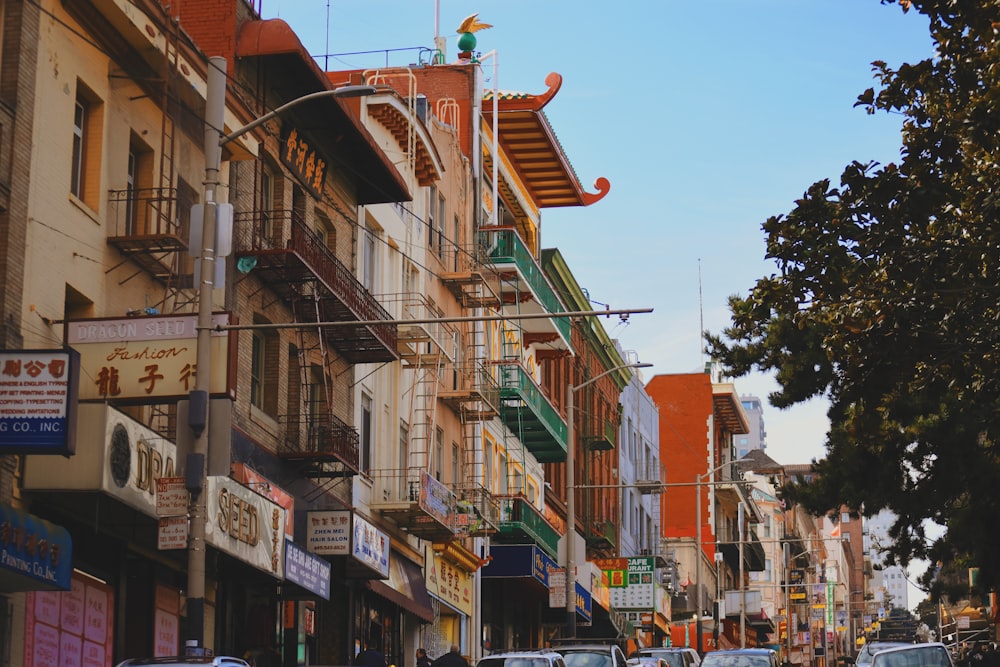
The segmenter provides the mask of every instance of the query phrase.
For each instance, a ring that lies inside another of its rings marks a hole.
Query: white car
[[[949,650],[943,643],[937,642],[922,643],[884,649],[875,653],[872,660],[871,667],[955,667]]]
[[[180,656],[176,657],[147,658],[139,659],[129,659],[119,663],[117,667],[250,667],[247,662],[239,658],[223,656]]]

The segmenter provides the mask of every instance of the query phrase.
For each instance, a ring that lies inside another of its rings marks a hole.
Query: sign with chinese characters
[[[282,128],[282,140],[281,161],[316,198],[322,198],[322,192],[327,168],[327,164],[325,160],[297,129],[285,124]]]
[[[68,350],[22,350],[0,351],[0,454],[73,454],[75,449],[77,388],[81,358],[76,351]]]
[[[473,575],[447,560],[439,553],[434,551],[431,545],[426,545],[425,550],[425,577],[428,592],[432,595],[470,617],[473,613]]]
[[[207,490],[207,518],[205,530],[205,539],[207,543],[255,567],[280,579],[284,577],[285,509],[227,477],[208,476]]]
[[[0,590],[10,591],[41,590],[69,590],[72,572],[72,544],[70,534],[66,529],[35,516],[0,504]]]
[[[389,578],[389,561],[390,541],[388,533],[380,530],[358,515],[354,515],[351,554],[354,559],[371,569],[381,574],[383,578]]]
[[[653,610],[655,606],[655,582],[654,575],[655,563],[653,557],[629,557],[625,558],[599,559],[595,561],[602,569],[607,571],[610,589],[610,605],[617,609]]]
[[[333,510],[331,511],[311,511],[307,513],[307,527],[306,546],[310,552],[321,555],[348,555],[350,551],[350,543],[352,528],[352,512],[345,510]]]
[[[67,321],[66,326],[66,342],[81,354],[81,381],[78,398],[83,401],[112,399],[137,403],[186,398],[195,387],[197,342],[197,315],[164,316]],[[211,342],[210,394],[217,396],[230,395],[230,333],[212,331]],[[229,325],[229,314],[218,313],[213,316],[213,326]]]
[[[73,573],[70,590],[63,592],[32,592],[27,594],[25,604],[24,641],[24,665],[84,665],[88,667],[113,667],[113,635],[115,612],[114,590],[108,584],[83,574]]]
[[[285,579],[329,601],[330,591],[331,563],[305,550],[291,540],[286,538],[285,547]]]

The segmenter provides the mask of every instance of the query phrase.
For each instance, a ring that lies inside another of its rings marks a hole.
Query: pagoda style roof
[[[548,90],[539,95],[501,91],[486,91],[484,95],[483,115],[491,127],[495,120],[499,144],[514,169],[525,184],[539,208],[571,206],[587,206],[601,200],[611,190],[609,181],[602,177],[595,180],[596,193],[585,192],[543,110],[562,86],[562,76],[554,72],[548,75],[545,80]],[[496,100],[496,120],[494,116],[494,96]]]

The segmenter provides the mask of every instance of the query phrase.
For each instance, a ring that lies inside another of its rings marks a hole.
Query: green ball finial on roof
[[[477,44],[477,39],[473,33],[468,32],[459,35],[457,42],[458,49],[461,51],[470,51],[474,50]]]
[[[492,28],[491,24],[482,23],[477,19],[478,13],[466,17],[461,23],[456,31],[459,35],[457,44],[460,51],[471,51],[476,47],[477,41],[474,33],[483,29]]]

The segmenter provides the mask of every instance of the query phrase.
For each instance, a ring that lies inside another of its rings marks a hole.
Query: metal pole
[[[192,450],[185,462],[186,486],[190,493],[189,516],[187,606],[187,647],[203,647],[205,618],[206,499],[205,494],[209,442],[208,429],[211,364],[212,291],[214,287],[215,265],[216,208],[215,193],[221,161],[220,135],[224,122],[227,60],[222,57],[211,57],[209,61],[207,81],[204,145],[205,167],[202,242],[199,259],[200,280],[197,287],[198,309],[198,326],[196,344],[195,388],[190,395],[189,422],[194,438]]]
[[[787,542],[783,544],[785,565],[786,619],[787,651],[786,662],[791,662],[792,648],[792,634],[793,630],[791,598],[790,574],[791,570],[790,546]]]
[[[575,449],[574,386],[570,383],[567,387],[567,462],[566,477],[567,499],[566,562],[566,594],[567,636],[575,639],[576,633],[575,566],[575,524],[576,518],[575,495]]]
[[[567,522],[565,551],[566,557],[566,589],[567,637],[576,638],[575,549],[575,533],[576,511],[575,494],[576,490],[575,477],[575,420],[574,397],[576,391],[585,387],[614,372],[629,368],[633,369],[649,367],[653,364],[636,362],[610,368],[575,386],[570,382],[567,386],[567,429],[566,490],[567,494],[566,505]]]
[[[697,473],[696,478],[696,532],[696,589],[695,593],[696,615],[696,646],[700,656],[703,652],[702,637],[703,633],[701,625],[701,585],[702,553],[702,537],[701,496],[701,486],[703,475]]]
[[[739,542],[738,547],[739,569],[740,605],[740,648],[746,648],[746,588],[744,580],[744,544],[745,534],[744,530],[745,510],[745,506],[742,502],[738,504],[738,536]]]

